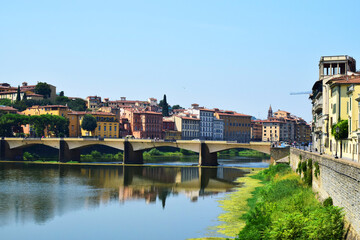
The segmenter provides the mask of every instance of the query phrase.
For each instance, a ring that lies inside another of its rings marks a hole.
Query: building
[[[40,115],[47,114],[60,116],[68,118],[68,114],[71,110],[66,106],[60,105],[48,105],[46,106],[33,106],[28,108],[22,112],[25,115],[31,116],[32,115]]]
[[[121,119],[128,119],[131,127],[131,131],[132,135],[136,138],[143,138],[148,139],[146,138],[155,139],[155,138],[162,139],[163,137],[163,118],[161,113],[150,111],[141,110],[134,108],[125,108],[121,110]]]
[[[26,94],[27,99],[32,100],[41,100],[45,98],[43,95],[37,94],[35,93],[35,89],[36,85],[28,85],[28,83],[27,82],[23,82],[21,87],[20,85],[20,98],[23,99],[25,94]],[[10,84],[6,83],[0,83],[0,99],[8,99],[12,101],[16,101],[18,88],[16,87],[11,87]],[[48,84],[50,88],[51,91],[49,99],[54,102],[56,98],[56,87],[50,84]]]
[[[36,85],[28,85],[28,83],[23,81],[22,86],[20,86],[20,91],[22,92],[26,92],[26,93],[29,98],[29,95],[31,99],[35,99],[35,97],[39,98],[35,100],[40,100],[40,98],[42,99],[47,98],[42,95],[36,94],[35,91]],[[56,91],[56,87],[50,84],[48,84],[49,87],[51,91],[50,93],[50,97],[48,99],[52,100],[50,101],[55,101],[55,100],[57,96]]]
[[[101,97],[97,96],[89,96],[86,98],[87,104],[87,108],[93,110],[100,108],[102,105]]]
[[[329,126],[330,122],[329,115],[331,110],[329,104],[330,96],[331,92],[329,88],[331,86],[327,82],[331,81],[331,79],[337,78],[343,76],[350,75],[356,72],[356,63],[355,59],[347,55],[341,55],[339,56],[321,56],[319,63],[319,78],[314,84],[312,88],[312,92],[309,97],[312,102],[312,112],[313,116],[312,135],[313,150],[322,153],[324,149],[329,147],[330,141],[330,137]]]
[[[311,140],[310,134],[311,128],[303,119],[293,115],[289,112],[283,110],[279,110],[273,113],[270,105],[268,113],[268,120],[260,121],[256,122],[262,124],[262,141],[278,142],[297,143],[295,144],[307,145]],[[255,128],[255,122],[254,125]]]
[[[181,132],[182,136],[181,135],[181,139],[186,140],[199,139],[200,137],[200,119],[196,118],[197,117],[179,116],[174,116],[175,128],[175,130]]]
[[[108,101],[108,105],[109,107],[118,108],[129,107],[133,108],[144,109],[151,106],[152,103],[153,105],[156,99],[152,98],[149,99],[149,101],[130,100],[127,100],[126,97],[121,97],[121,99],[119,100],[112,101]]]
[[[271,142],[277,142],[284,141],[284,137],[282,132],[281,129],[283,129],[284,125],[284,122],[278,120],[272,119],[274,120],[266,120],[262,121],[263,126],[262,141]]]
[[[359,116],[360,76],[356,74],[352,74],[348,73],[348,75],[340,76],[331,79],[326,82],[326,87],[323,89],[328,89],[327,96],[329,96],[328,103],[329,108],[328,111],[328,123],[322,128],[328,133],[328,137],[324,139],[324,152],[329,155],[337,156],[354,161],[359,162],[360,157],[359,154],[359,137],[360,133],[359,128]],[[340,141],[337,141],[332,133],[333,126],[337,124],[341,120],[348,120],[348,137]]]
[[[261,120],[251,120],[251,141],[262,141],[263,137],[262,135],[263,131],[263,125]]]
[[[0,105],[0,113],[8,114],[10,113],[15,114],[19,111],[17,109],[13,108],[14,107]]]
[[[251,128],[251,117],[250,115],[240,114],[233,111],[216,111],[215,109],[215,117],[224,121],[224,140],[231,141],[235,141],[239,142],[244,143],[250,142]]]
[[[188,112],[193,115],[200,119],[200,139],[203,140],[213,140],[214,122],[214,110],[203,108],[198,106],[200,105],[197,104],[192,104],[192,108],[188,109]]]
[[[70,137],[75,137],[92,136],[104,138],[119,138],[119,123],[116,118],[115,114],[111,113],[101,112],[79,112],[73,111],[68,113],[69,123],[69,133]],[[82,122],[85,115],[89,114],[96,118],[97,122],[97,126],[94,132],[90,132],[83,129],[81,127]]]
[[[223,140],[224,138],[224,121],[223,119],[219,119],[214,116],[213,123],[213,140]]]

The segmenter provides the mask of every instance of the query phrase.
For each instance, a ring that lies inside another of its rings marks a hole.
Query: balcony
[[[318,120],[318,121],[314,123],[314,132],[318,132],[322,131],[323,121],[322,120]]]
[[[313,104],[313,111],[316,113],[318,113],[322,111],[323,107],[323,100],[321,97],[320,99],[316,99]]]

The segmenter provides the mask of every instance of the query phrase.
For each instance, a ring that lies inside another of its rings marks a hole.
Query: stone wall
[[[274,160],[278,160],[283,158],[289,155],[290,153],[290,147],[281,148],[273,147],[270,150],[270,154],[272,159]]]
[[[294,171],[296,170],[301,157],[303,161],[311,158],[315,162],[319,162],[320,176],[317,178],[313,175],[313,191],[318,194],[318,196],[321,201],[330,196],[333,200],[334,205],[342,207],[345,213],[346,221],[350,224],[350,228],[347,239],[360,239],[360,164],[342,159],[336,159],[330,156],[320,155],[316,153],[309,152],[297,149],[291,148],[290,153],[290,165]]]

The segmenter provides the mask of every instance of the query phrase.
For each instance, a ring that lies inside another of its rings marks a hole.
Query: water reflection
[[[205,197],[229,191],[235,186],[234,180],[249,172],[245,170],[223,167],[211,168],[189,167],[152,167],[148,166],[140,167],[102,167],[62,166],[25,165],[13,163],[15,164],[0,164],[0,227],[14,223],[36,222],[38,224],[43,224],[56,216],[60,216],[70,211],[97,207],[101,205],[116,201],[123,204],[128,201],[143,200],[147,203],[161,202],[163,208],[166,208],[166,201],[169,196],[175,196],[181,194],[185,195],[190,201],[195,202],[201,197]]]

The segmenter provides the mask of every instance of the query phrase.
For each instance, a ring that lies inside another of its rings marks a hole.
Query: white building
[[[224,120],[222,119],[218,119],[215,117],[214,116],[213,125],[213,140],[223,140],[224,138]]]
[[[192,104],[192,108],[188,109],[189,113],[194,115],[198,118],[200,119],[200,139],[203,140],[212,140],[214,139],[213,134],[214,136],[214,110],[202,108],[199,108],[198,104]]]

